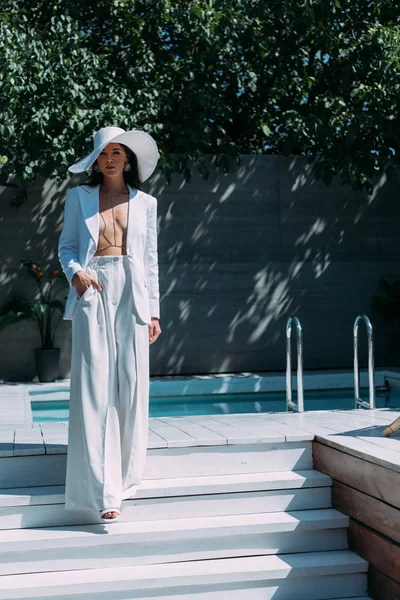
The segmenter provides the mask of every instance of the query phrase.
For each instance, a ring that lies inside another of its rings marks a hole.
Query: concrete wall
[[[395,363],[388,348],[388,330],[369,306],[380,277],[399,278],[399,183],[380,181],[373,196],[353,191],[335,182],[329,187],[315,181],[305,159],[273,156],[243,156],[241,166],[234,166],[228,176],[213,174],[207,182],[196,174],[187,185],[176,175],[169,186],[156,172],[144,189],[158,198],[160,288],[162,336],[151,347],[151,371],[153,375],[282,370],[285,366],[285,325],[289,314],[299,315],[304,331],[304,369],[353,367],[352,325],[358,313],[367,312],[375,327],[376,365],[381,366]],[[57,247],[62,221],[66,186],[58,187],[50,181],[38,182],[29,191],[28,203],[17,209],[8,206],[14,192],[1,188],[0,250],[1,254],[0,306],[15,293],[34,294],[35,285],[19,266],[21,258],[31,258],[50,268],[58,268]],[[0,333],[0,378],[30,381],[34,376],[33,348],[41,344],[33,322],[11,326]],[[60,377],[69,377],[71,341],[71,322],[61,320],[56,342],[62,349]],[[365,336],[363,329],[360,333],[360,363],[366,365]]]

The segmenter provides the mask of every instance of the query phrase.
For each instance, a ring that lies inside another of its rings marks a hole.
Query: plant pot
[[[60,348],[35,348],[34,351],[36,370],[40,382],[52,382],[56,380],[59,374],[60,352]]]

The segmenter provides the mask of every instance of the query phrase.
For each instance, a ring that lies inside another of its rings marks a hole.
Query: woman
[[[141,190],[141,183],[150,177],[156,167],[158,156],[157,144],[149,134],[136,130],[127,131],[116,127],[104,127],[94,134],[94,151],[68,169],[74,173],[91,170],[90,182],[67,190],[63,227],[59,241],[58,256],[63,270],[70,284],[64,319],[72,321],[71,385],[67,464],[65,490],[65,509],[72,510],[87,508],[99,511],[103,522],[116,521],[120,514],[122,500],[132,497],[141,483],[148,442],[149,346],[160,336],[157,236],[157,199]]]

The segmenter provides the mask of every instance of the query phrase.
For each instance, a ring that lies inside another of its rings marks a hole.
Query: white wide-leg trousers
[[[139,324],[136,319],[132,292],[131,275],[127,256],[111,256],[93,257],[85,271],[100,282],[102,291],[90,286],[78,300],[72,320],[72,347],[68,447],[65,492],[65,509],[72,510],[87,508],[98,511],[105,508],[120,507],[122,500],[133,496],[140,485],[147,451],[148,432],[149,376],[149,339],[148,324]]]

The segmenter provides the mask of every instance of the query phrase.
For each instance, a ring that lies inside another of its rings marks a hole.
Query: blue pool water
[[[149,412],[150,417],[183,416],[222,414],[281,412],[286,412],[286,392],[256,393],[229,394],[217,393],[206,395],[183,395],[172,397],[150,397]],[[57,421],[68,421],[69,415],[69,390],[52,389],[46,388],[46,391],[36,390],[30,394],[32,399],[31,403],[34,422]],[[319,410],[355,409],[354,394],[353,389],[335,389],[333,390],[313,390],[304,392],[304,407],[306,411]],[[400,407],[400,391],[376,392],[376,408]],[[368,400],[368,390],[361,390],[361,399]],[[293,400],[296,401],[296,394],[293,394]]]

